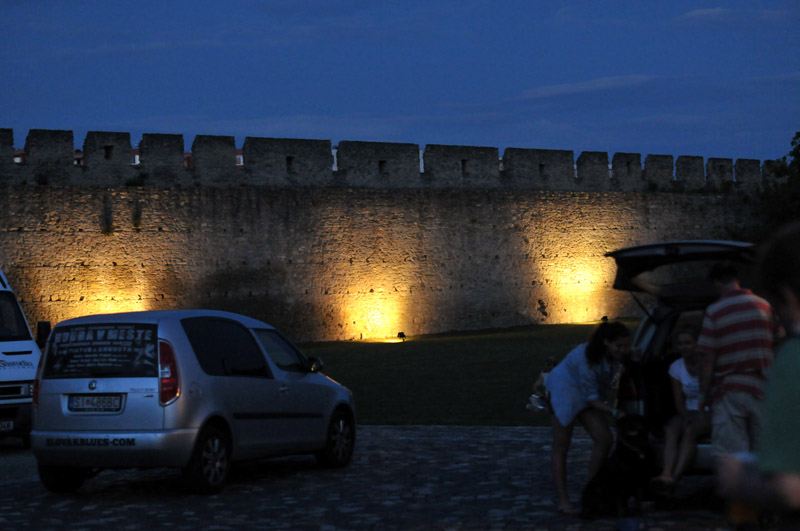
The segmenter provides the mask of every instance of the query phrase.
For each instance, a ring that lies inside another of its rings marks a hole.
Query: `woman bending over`
[[[608,421],[608,416],[617,417],[618,411],[603,401],[603,397],[611,390],[619,363],[628,352],[630,344],[630,333],[626,326],[618,322],[603,322],[593,332],[588,343],[581,344],[571,351],[550,373],[545,382],[552,410],[552,422],[553,444],[551,458],[552,473],[558,499],[558,511],[567,514],[577,514],[577,510],[571,503],[567,492],[566,469],[567,455],[576,419],[587,430],[594,443],[589,465],[589,479],[594,476],[609,453],[613,440]]]

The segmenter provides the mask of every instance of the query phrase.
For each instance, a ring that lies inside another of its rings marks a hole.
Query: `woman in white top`
[[[615,321],[601,323],[593,332],[588,342],[575,347],[549,374],[545,381],[552,413],[552,425],[553,443],[551,455],[551,469],[558,499],[558,511],[565,514],[577,514],[578,510],[572,505],[567,492],[567,456],[575,424],[580,422],[593,440],[594,444],[589,462],[589,478],[593,477],[607,457],[613,441],[607,415],[617,419],[624,414],[605,402],[604,398],[613,387],[619,363],[629,352],[630,332],[624,324]]]
[[[681,327],[676,334],[675,343],[681,358],[672,363],[669,368],[677,414],[665,425],[664,465],[661,475],[653,479],[654,487],[658,490],[671,491],[694,458],[697,447],[697,439],[710,433],[711,429],[711,421],[708,411],[698,411],[698,405],[700,394],[698,375],[698,355],[695,350],[697,331],[690,327]]]

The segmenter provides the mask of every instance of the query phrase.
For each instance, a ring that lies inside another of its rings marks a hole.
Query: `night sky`
[[[23,148],[28,129],[72,129],[79,149],[87,131],[128,131],[135,145],[144,133],[183,134],[187,150],[196,134],[234,135],[239,148],[247,136],[370,141],[487,146],[554,149],[596,151],[766,159],[787,155],[800,121],[800,3],[795,0],[757,1],[635,1],[373,0],[185,1],[141,0],[136,2],[1,0],[0,5],[0,127],[14,129],[14,147]]]

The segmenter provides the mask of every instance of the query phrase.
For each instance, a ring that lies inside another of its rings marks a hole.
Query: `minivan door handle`
[[[289,386],[285,385],[281,385],[279,388],[279,392],[281,393],[285,393],[289,391]]]

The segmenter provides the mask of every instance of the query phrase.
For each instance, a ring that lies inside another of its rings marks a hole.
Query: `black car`
[[[663,441],[663,425],[676,413],[668,370],[671,363],[678,358],[672,343],[674,332],[686,324],[700,330],[705,308],[720,296],[707,276],[712,263],[725,260],[739,265],[743,287],[748,285],[755,256],[755,247],[750,243],[734,241],[687,240],[656,243],[620,249],[605,254],[616,261],[617,269],[614,288],[630,292],[645,314],[632,339],[632,351],[636,354],[634,360],[627,364],[620,380],[618,391],[619,408],[627,413],[643,415],[657,444]],[[694,465],[695,470],[710,470],[713,464],[709,441],[700,442]]]

